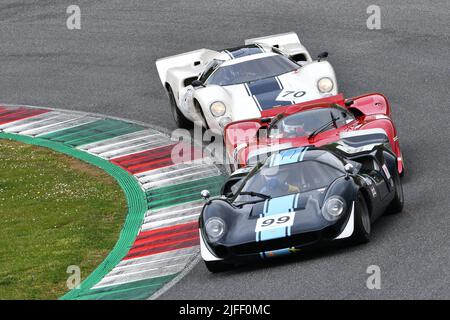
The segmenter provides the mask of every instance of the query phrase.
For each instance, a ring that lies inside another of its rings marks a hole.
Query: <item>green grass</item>
[[[0,299],[55,299],[67,292],[66,281],[69,276],[66,272],[68,266],[75,265],[80,266],[82,279],[86,278],[107,255],[117,241],[126,213],[126,201],[122,191],[113,179],[102,170],[48,149],[0,139]]]

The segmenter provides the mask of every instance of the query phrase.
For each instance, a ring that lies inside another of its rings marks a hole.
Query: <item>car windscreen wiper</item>
[[[264,199],[269,199],[273,198],[269,195],[264,194],[252,191],[243,191],[239,193],[241,194],[239,195],[247,195],[254,196]]]
[[[241,207],[248,204],[253,204],[257,203],[268,200],[266,199],[257,199],[259,200],[255,200],[239,202],[234,203],[235,206],[240,207]]]
[[[339,117],[335,118],[334,117],[332,113],[330,111],[331,116],[331,120],[320,127],[314,130],[308,137],[309,140],[318,134],[324,131],[329,127],[332,125],[336,128],[337,128],[337,126],[336,121],[340,119]]]

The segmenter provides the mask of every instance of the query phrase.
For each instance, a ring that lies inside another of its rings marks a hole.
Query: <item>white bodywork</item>
[[[337,94],[338,90],[334,70],[328,61],[313,61],[307,50],[303,46],[294,32],[246,40],[245,45],[254,45],[261,49],[261,53],[235,57],[226,50],[220,52],[206,49],[202,49],[157,60],[156,64],[161,82],[166,89],[170,86],[180,111],[189,120],[207,126],[216,133],[221,134],[226,123],[234,121],[261,117],[261,111],[272,107],[317,99]],[[279,87],[271,91],[269,95],[273,101],[264,101],[265,105],[261,105],[258,96],[253,94],[246,83],[221,86],[217,85],[207,85],[193,88],[190,82],[200,76],[209,62],[215,59],[224,61],[218,68],[251,60],[259,59],[281,54],[286,55],[297,61],[300,66],[297,70],[279,75],[275,77]],[[324,77],[331,79],[334,85],[330,92],[323,93],[318,90],[317,82]],[[216,117],[210,111],[211,104],[217,101],[221,102],[227,107],[224,115]]]

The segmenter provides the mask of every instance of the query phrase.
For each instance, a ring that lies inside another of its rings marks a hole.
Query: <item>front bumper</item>
[[[199,230],[200,236],[200,243],[201,255],[204,261],[216,261],[241,262],[264,258],[270,258],[288,255],[298,253],[305,249],[317,248],[329,245],[334,242],[351,237],[353,233],[355,222],[354,203],[353,201],[351,212],[344,226],[340,232],[336,232],[333,227],[328,227],[321,230],[298,234],[283,238],[273,239],[260,242],[254,242],[230,246],[220,246],[216,247],[214,252],[207,243],[201,230]]]

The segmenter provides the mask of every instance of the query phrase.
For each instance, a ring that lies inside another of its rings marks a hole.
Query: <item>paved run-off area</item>
[[[206,164],[207,158],[191,158],[189,162],[173,163],[172,151],[180,142],[172,141],[167,135],[146,126],[123,120],[107,118],[97,115],[41,108],[17,107],[0,107],[0,139],[10,139],[47,147],[80,159],[97,166],[104,170],[118,181],[124,192],[128,203],[128,214],[119,239],[113,250],[101,265],[81,284],[80,288],[71,290],[61,299],[144,299],[149,297],[181,272],[198,253],[199,241],[197,218],[201,210],[200,190],[207,187],[213,194],[217,194],[222,180],[221,172],[212,164]],[[192,150],[192,145],[182,150]]]

